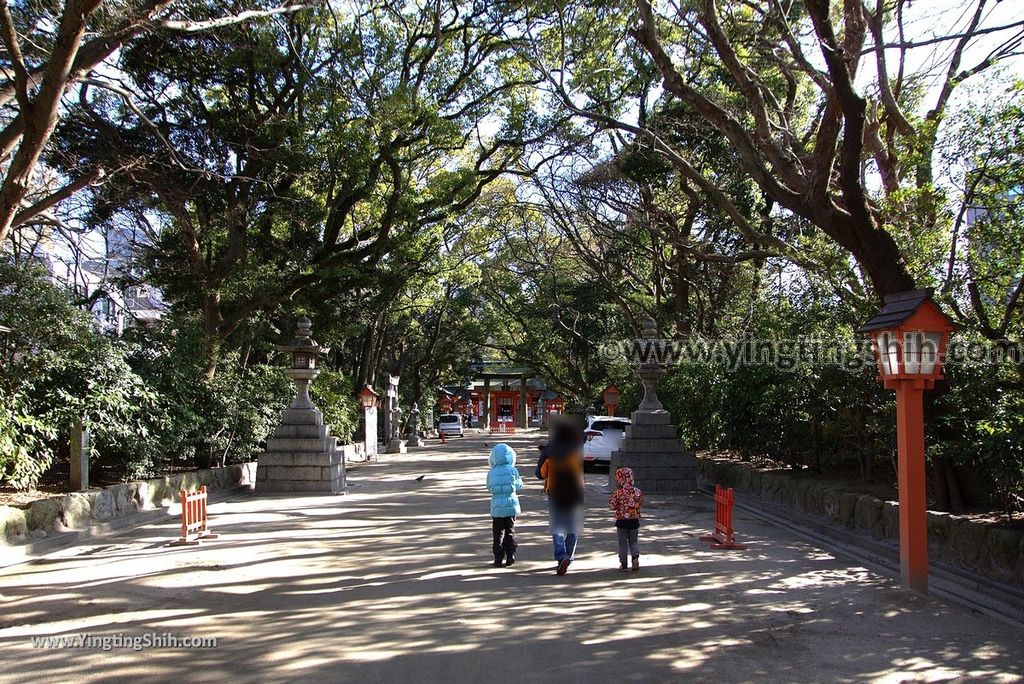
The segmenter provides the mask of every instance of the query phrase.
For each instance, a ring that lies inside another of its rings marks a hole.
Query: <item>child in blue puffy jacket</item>
[[[516,452],[505,443],[499,443],[491,450],[489,458],[490,469],[487,476],[487,487],[491,494],[490,509],[492,520],[494,567],[502,567],[503,558],[507,567],[514,564],[517,545],[514,534],[515,517],[522,512],[517,493],[523,486],[523,481],[515,465]]]

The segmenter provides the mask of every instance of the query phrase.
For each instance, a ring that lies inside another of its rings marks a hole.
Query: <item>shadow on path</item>
[[[194,681],[470,682],[611,681],[844,681],[973,678],[986,681],[1019,681],[1023,654],[1022,637],[989,618],[929,597],[906,596],[887,580],[794,539],[779,529],[740,517],[737,525],[751,548],[744,553],[713,552],[695,538],[712,526],[711,500],[697,495],[671,499],[651,496],[641,537],[643,567],[639,573],[616,572],[615,539],[601,473],[588,476],[588,517],[577,560],[566,577],[554,576],[542,496],[530,462],[520,465],[528,485],[518,526],[518,564],[510,569],[492,568],[485,478],[487,438],[473,437],[353,470],[349,496],[252,497],[213,506],[212,523],[223,538],[198,548],[167,548],[161,545],[176,535],[173,524],[148,526],[0,573],[0,679],[69,681],[168,680],[187,672]],[[217,649],[112,650],[32,648],[31,637],[87,633],[141,635],[148,633],[217,637]],[[506,439],[532,460],[531,437]]]

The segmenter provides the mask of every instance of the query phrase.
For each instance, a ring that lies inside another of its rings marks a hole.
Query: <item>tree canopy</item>
[[[84,358],[108,358],[123,380],[94,380],[125,405],[152,405],[156,419],[134,428],[154,437],[157,454],[187,453],[218,462],[256,450],[288,388],[274,380],[275,344],[288,337],[298,314],[313,317],[316,336],[332,348],[321,396],[338,424],[353,425],[355,391],[389,373],[402,376],[405,401],[431,403],[437,386],[462,382],[476,360],[498,359],[535,368],[549,388],[586,405],[610,382],[636,392],[626,365],[606,354],[610,342],[633,338],[648,315],[674,338],[710,344],[819,337],[843,347],[885,294],[929,286],[971,340],[1001,354],[950,368],[950,390],[938,393],[930,417],[942,436],[931,456],[940,499],[955,508],[971,498],[964,473],[980,462],[1017,497],[1024,465],[1017,412],[1024,388],[1022,162],[1024,18],[993,0],[960,0],[928,17],[908,0],[698,0],[684,4],[645,0],[517,2],[310,3],[68,0],[5,6],[0,18],[4,73],[0,87],[0,242],[6,268],[0,290],[13,317],[26,289],[44,292],[50,316],[77,327],[89,351],[67,347],[68,396],[88,395]],[[706,359],[682,364],[666,378],[672,409],[695,445],[827,468],[830,454],[848,450],[864,475],[884,462],[888,405],[865,367],[726,368]],[[8,464],[60,443],[63,423],[32,402],[13,364],[4,370],[6,404],[21,427],[0,428]],[[141,286],[152,288],[167,311],[153,328],[87,332],[87,318],[65,314]],[[36,325],[10,344],[23,364],[60,353]],[[66,300],[51,293],[35,265],[64,261],[76,285]],[[105,448],[117,458],[156,468],[112,434]],[[72,404],[99,421],[107,410]],[[262,408],[246,383],[271,397]],[[991,409],[975,416],[971,396]]]

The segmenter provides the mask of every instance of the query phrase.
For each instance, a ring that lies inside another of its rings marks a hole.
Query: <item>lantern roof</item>
[[[278,351],[288,353],[299,353],[319,355],[326,355],[331,349],[321,346],[312,339],[311,334],[312,323],[308,317],[303,316],[298,320],[296,328],[296,335],[289,345],[277,345]]]
[[[365,395],[380,396],[368,383],[360,392],[361,395]]]
[[[896,293],[884,296],[883,300],[884,304],[880,312],[871,319],[856,329],[857,333],[866,333],[878,330],[896,328],[906,323],[920,311],[923,315],[923,321],[934,327],[940,327],[946,330],[956,330],[959,326],[944,313],[932,299],[933,291],[932,287]]]

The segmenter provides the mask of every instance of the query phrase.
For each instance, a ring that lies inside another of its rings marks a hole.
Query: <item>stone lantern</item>
[[[296,395],[291,405],[282,411],[281,421],[273,434],[267,441],[266,450],[259,455],[257,473],[257,492],[308,492],[341,493],[346,490],[345,454],[336,437],[331,435],[330,426],[324,424],[322,413],[314,407],[309,395],[309,384],[319,373],[317,366],[320,356],[328,351],[311,338],[311,321],[303,316],[298,322],[295,338],[288,344],[278,346],[278,350],[291,354],[291,365],[284,371],[296,384]]]
[[[666,374],[667,369],[661,361],[664,350],[664,342],[658,339],[657,323],[651,318],[647,318],[642,325],[641,340],[637,341],[635,348],[643,348],[642,357],[630,359],[636,363],[634,371],[643,384],[644,396],[637,410],[651,412],[664,410],[656,392],[657,381]]]
[[[644,397],[638,408],[631,416],[631,424],[625,428],[625,436],[620,449],[612,453],[608,484],[615,487],[614,472],[619,467],[629,467],[633,469],[637,486],[648,492],[679,493],[696,491],[696,472],[694,455],[687,450],[677,435],[677,427],[671,423],[671,417],[663,407],[656,393],[657,381],[667,373],[667,366],[664,362],[665,342],[659,339],[656,322],[649,318],[643,322],[641,338],[633,343],[634,354],[628,360],[644,387]]]
[[[291,367],[285,370],[286,374],[296,383],[296,396],[291,406],[292,409],[310,409],[314,408],[308,392],[309,383],[318,376],[320,371],[316,368],[318,356],[329,352],[328,348],[321,347],[311,338],[311,322],[309,318],[303,317],[297,321],[296,336],[290,344],[277,346],[278,351],[290,353],[292,357]]]

